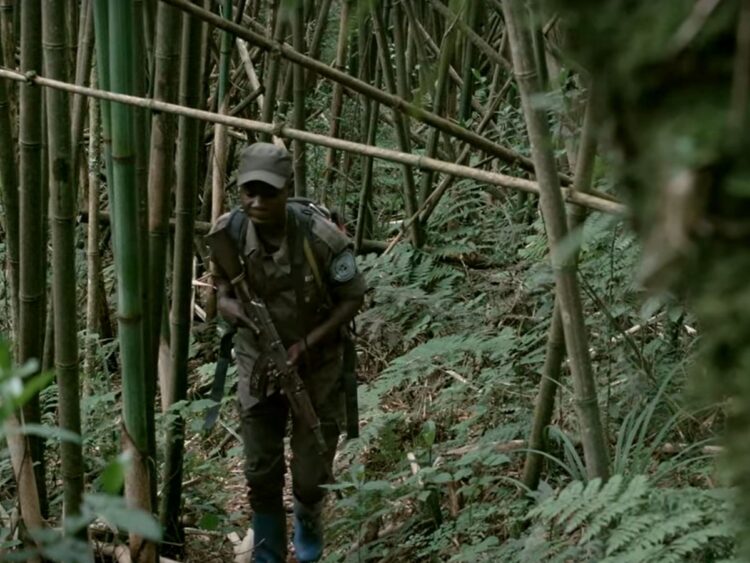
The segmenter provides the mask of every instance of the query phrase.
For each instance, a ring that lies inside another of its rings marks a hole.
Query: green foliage
[[[628,478],[616,473],[606,484],[595,478],[586,485],[576,480],[557,494],[543,501],[527,514],[532,526],[524,538],[514,540],[499,553],[505,555],[514,553],[518,561],[559,561],[570,559],[613,563],[707,561],[731,555],[735,526],[729,510],[731,490],[708,491],[689,487],[678,489],[661,489],[654,487],[645,475]]]

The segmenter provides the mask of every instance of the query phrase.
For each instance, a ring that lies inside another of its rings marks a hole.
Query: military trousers
[[[323,455],[319,454],[316,440],[310,428],[293,414],[284,395],[276,392],[241,412],[241,431],[244,445],[245,461],[245,474],[249,490],[249,501],[254,512],[259,513],[277,512],[283,508],[284,477],[286,469],[284,443],[288,422],[291,417],[291,433],[290,444],[292,455],[290,466],[292,476],[293,492],[296,499],[306,505],[312,505],[323,499],[326,490],[320,486],[332,482],[332,465],[338,441],[344,410],[343,390],[340,379],[340,357],[303,379],[321,424],[322,431],[327,447]]]

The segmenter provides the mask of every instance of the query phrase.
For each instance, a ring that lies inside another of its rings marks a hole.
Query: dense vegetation
[[[27,557],[30,548],[55,561],[90,561],[128,545],[136,561],[154,561],[155,549],[185,561],[231,561],[249,524],[235,401],[236,372],[230,371],[219,424],[209,435],[202,430],[219,341],[204,241],[207,222],[236,203],[233,178],[237,148],[256,139],[285,141],[295,154],[296,190],[344,213],[371,290],[357,321],[361,436],[341,444],[327,512],[328,561],[741,561],[749,543],[747,334],[747,145],[750,87],[750,12],[745,1],[539,1],[297,1],[183,2],[236,21],[246,43],[177,10],[182,1],[0,1],[0,186],[2,190],[2,304],[0,368],[0,558]],[[238,117],[221,124],[118,104],[69,95],[49,78]],[[566,186],[567,218],[563,213],[559,184]]]

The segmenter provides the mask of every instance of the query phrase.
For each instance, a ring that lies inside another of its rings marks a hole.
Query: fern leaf
[[[596,478],[589,482],[583,493],[582,504],[581,509],[571,514],[565,529],[565,533],[569,534],[581,526],[587,519],[591,515],[598,511],[601,507],[601,499],[600,490],[602,482],[600,478]],[[562,513],[559,518],[560,524],[567,519]]]
[[[579,545],[588,542],[599,535],[602,530],[608,527],[616,520],[641,503],[643,498],[648,492],[650,487],[646,475],[637,475],[629,482],[627,487],[615,500],[615,496],[620,491],[622,479],[621,475],[614,475],[603,489],[600,496],[606,496],[606,506],[599,516],[591,522],[586,532],[581,538]]]
[[[624,519],[620,524],[612,533],[609,539],[606,551],[607,556],[614,554],[627,545],[633,542],[634,539],[664,519],[662,514],[647,513],[642,515]]]

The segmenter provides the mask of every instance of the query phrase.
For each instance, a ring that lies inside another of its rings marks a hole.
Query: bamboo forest
[[[402,562],[750,562],[750,282],[750,0],[0,0],[0,561],[156,563]]]

